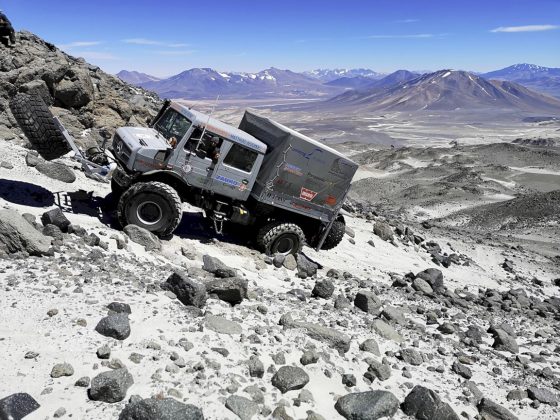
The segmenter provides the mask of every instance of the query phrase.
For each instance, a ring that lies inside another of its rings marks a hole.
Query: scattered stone
[[[299,255],[298,253],[296,259],[297,263],[298,277],[303,278],[312,277],[317,273],[318,265],[310,260],[304,255],[300,253]]]
[[[162,289],[173,292],[184,305],[190,306],[194,306],[201,309],[206,304],[207,296],[207,292],[205,286],[190,279],[185,272],[174,272],[168,278],[165,283],[161,284]]]
[[[56,226],[63,232],[68,232],[68,229],[71,223],[59,207],[50,210],[42,214],[41,219],[43,226],[52,225]]]
[[[460,420],[459,416],[454,412],[450,405],[442,401],[438,394],[434,391],[423,386],[417,385],[412,390],[406,397],[401,406],[402,411],[409,416],[412,416],[419,420],[437,419],[440,420]]]
[[[258,404],[244,397],[236,395],[232,395],[226,399],[225,406],[242,420],[249,420],[259,413],[259,408]]]
[[[160,250],[162,246],[160,239],[151,232],[141,227],[134,225],[130,224],[130,225],[125,226],[123,230],[128,237],[134,242],[144,246],[147,251]]]
[[[98,348],[96,352],[98,358],[101,359],[109,359],[111,354],[111,350],[109,346],[107,345],[103,345],[103,346]]]
[[[357,381],[355,376],[352,374],[343,374],[342,377],[342,383],[345,385],[349,387],[353,387],[356,386]]]
[[[495,350],[506,351],[515,354],[519,352],[519,348],[517,343],[514,337],[510,335],[502,329],[498,328],[493,330],[494,338],[494,342],[492,346]]]
[[[47,312],[47,316],[51,317],[55,316],[59,313],[58,309],[54,308],[52,309],[51,309]]]
[[[72,170],[67,165],[59,163],[52,162],[40,161],[35,167],[38,171],[50,178],[66,183],[72,183],[76,181],[76,176]]]
[[[387,391],[378,390],[376,391],[369,391],[365,392],[348,394],[338,399],[335,405],[335,409],[345,418],[349,420],[373,420],[385,417],[392,417],[397,411],[399,407],[399,401],[392,393]]]
[[[358,308],[367,313],[372,314],[378,314],[380,308],[382,304],[380,300],[373,292],[362,290],[357,293],[354,300],[354,305]]]
[[[528,398],[528,393],[526,390],[520,389],[516,389],[512,390],[507,394],[506,399],[509,401],[518,400],[522,400],[526,398]]]
[[[68,363],[59,363],[61,364],[57,364],[52,368],[50,376],[53,378],[58,378],[64,376],[71,376],[74,374],[74,370],[72,366]]]
[[[422,293],[426,295],[431,295],[433,294],[433,290],[429,283],[428,282],[421,278],[417,278],[413,280],[412,287],[417,291]]]
[[[31,413],[37,410],[40,406],[33,397],[26,393],[15,393],[0,400],[0,419],[5,420],[19,420],[25,417]]]
[[[452,334],[453,334],[456,332],[456,328],[455,327],[452,323],[448,322],[444,322],[443,324],[439,325],[437,329],[442,333],[447,335]]]
[[[559,400],[558,396],[549,390],[548,389],[535,387],[528,387],[527,391],[528,397],[532,400],[536,400],[542,403],[547,404],[556,404]]]
[[[124,368],[114,370],[101,373],[92,379],[89,391],[89,398],[92,400],[113,403],[121,401],[126,397],[126,393],[129,387],[134,383],[132,375]]]
[[[129,337],[131,332],[129,320],[127,313],[112,313],[107,316],[101,319],[95,328],[96,331],[102,335],[114,338],[118,340],[123,340]]]
[[[41,233],[23,217],[13,210],[0,210],[0,252],[4,251],[8,253],[26,252],[35,256],[51,255],[51,238],[46,236]]]
[[[335,288],[334,283],[329,279],[317,280],[312,291],[312,296],[327,299],[331,298],[334,292]]]
[[[57,409],[53,415],[54,418],[58,418],[63,417],[66,413],[66,409],[63,407],[61,407]]]
[[[298,367],[290,366],[281,366],[275,374],[272,379],[272,385],[277,388],[283,393],[293,390],[301,389],[308,383],[310,379],[307,373],[302,369]]]
[[[429,268],[419,273],[415,276],[426,281],[435,292],[442,288],[444,284],[443,280],[443,276],[442,272],[438,269],[433,268]]]
[[[316,340],[328,343],[332,347],[342,353],[346,353],[350,347],[350,338],[334,329],[317,324],[300,321],[294,321],[290,314],[284,314],[280,320],[280,324],[288,328],[300,328],[304,329],[309,337]]]
[[[228,320],[220,316],[211,315],[210,313],[205,316],[204,323],[205,327],[220,334],[237,335],[243,332],[241,325],[233,321]]]
[[[390,305],[386,305],[381,313],[382,316],[389,321],[392,322],[399,324],[404,324],[406,323],[406,319],[403,312],[399,309]]]
[[[467,366],[463,364],[458,361],[455,361],[452,366],[452,371],[456,373],[462,377],[466,379],[471,379],[472,375],[472,373],[471,369]]]
[[[400,351],[400,355],[402,359],[404,362],[414,366],[418,366],[422,364],[423,363],[423,359],[421,354],[416,350],[412,348],[405,348]]]
[[[119,416],[117,420],[204,420],[204,416],[201,409],[193,405],[180,402],[172,398],[149,398],[147,399],[136,399],[127,404]]]
[[[371,339],[367,339],[359,345],[359,349],[362,351],[368,352],[380,357],[380,353],[378,344],[374,339],[370,338]]]
[[[254,377],[261,378],[264,376],[265,368],[264,370],[264,365],[260,359],[256,356],[254,355],[250,357],[248,364],[250,377]]]
[[[293,254],[289,254],[283,258],[282,261],[282,266],[286,268],[287,270],[294,271],[298,266],[296,259]]]
[[[27,166],[31,167],[35,167],[44,160],[39,156],[37,151],[33,150],[30,150],[26,155],[25,161],[26,161]]]
[[[391,227],[386,223],[384,222],[378,221],[373,225],[373,230],[374,234],[381,238],[382,240],[391,242],[392,240],[393,242],[393,231]]]
[[[492,401],[487,398],[482,398],[477,407],[478,410],[483,419],[492,420],[519,420],[515,415],[505,408]]]
[[[215,275],[216,277],[223,278],[235,277],[237,274],[236,270],[226,265],[220,260],[207,254],[203,255],[203,270],[204,270]]]
[[[90,378],[87,376],[86,376],[79,378],[74,385],[78,387],[85,387],[85,388],[89,387],[90,383]]]
[[[381,363],[372,359],[368,361],[369,366],[367,372],[363,375],[372,382],[374,379],[378,379],[380,381],[385,381],[391,377],[392,370],[390,365],[386,363]]]
[[[303,354],[300,359],[300,363],[305,366],[305,365],[317,363],[320,357],[318,353],[316,351],[312,350],[308,350],[303,353]]]
[[[229,277],[227,278],[221,278],[212,280],[205,283],[204,285],[208,294],[214,294],[221,300],[229,303],[233,305],[241,303],[247,297],[248,281],[245,279],[237,277]]]
[[[25,359],[36,359],[39,355],[39,353],[34,351],[28,351],[24,356]]]
[[[120,313],[131,314],[131,308],[129,304],[117,302],[113,302],[109,304],[108,303],[107,308],[110,310],[116,313]]]
[[[377,319],[372,322],[372,329],[383,338],[395,341],[395,342],[400,343],[403,341],[403,338],[393,327],[382,320]]]

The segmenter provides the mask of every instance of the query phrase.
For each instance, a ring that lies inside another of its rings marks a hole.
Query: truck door
[[[251,190],[256,179],[257,174],[263,159],[263,155],[240,144],[225,140],[220,151],[220,157],[218,161],[213,175],[212,186],[212,190],[218,194],[241,200],[246,200]]]

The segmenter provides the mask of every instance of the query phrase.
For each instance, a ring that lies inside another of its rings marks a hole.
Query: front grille
[[[123,163],[128,164],[131,154],[131,150],[122,139],[119,135],[115,133],[113,140],[113,151],[117,158],[123,162]]]

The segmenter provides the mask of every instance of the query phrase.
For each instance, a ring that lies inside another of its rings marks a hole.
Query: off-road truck
[[[268,254],[300,252],[304,243],[317,249],[330,249],[341,243],[345,230],[345,222],[340,210],[358,165],[342,154],[304,135],[271,120],[246,111],[238,129],[179,103],[167,101],[147,127],[121,127],[116,130],[107,153],[114,162],[111,167],[100,161],[98,149],[92,157],[82,153],[75,145],[72,138],[39,97],[19,93],[11,102],[12,111],[26,135],[47,160],[59,157],[71,148],[75,151],[87,174],[101,176],[103,170],[109,175],[113,194],[118,197],[117,214],[120,225],[135,224],[163,237],[172,234],[181,221],[183,201],[202,209],[217,233],[221,233],[225,222],[243,225],[245,234],[254,234],[259,247]]]

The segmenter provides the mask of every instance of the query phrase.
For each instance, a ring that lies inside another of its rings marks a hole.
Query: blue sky
[[[468,0],[390,0],[254,1],[244,0],[188,1],[166,0],[156,1],[0,0],[0,7],[11,19],[16,29],[28,29],[73,55],[80,56],[112,73],[122,69],[137,70],[158,76],[168,76],[193,67],[210,67],[224,71],[258,71],[271,66],[299,71],[321,68],[352,68],[363,67],[386,73],[403,68],[414,70],[435,70],[445,68],[486,71],[524,62],[560,68],[560,0]]]

